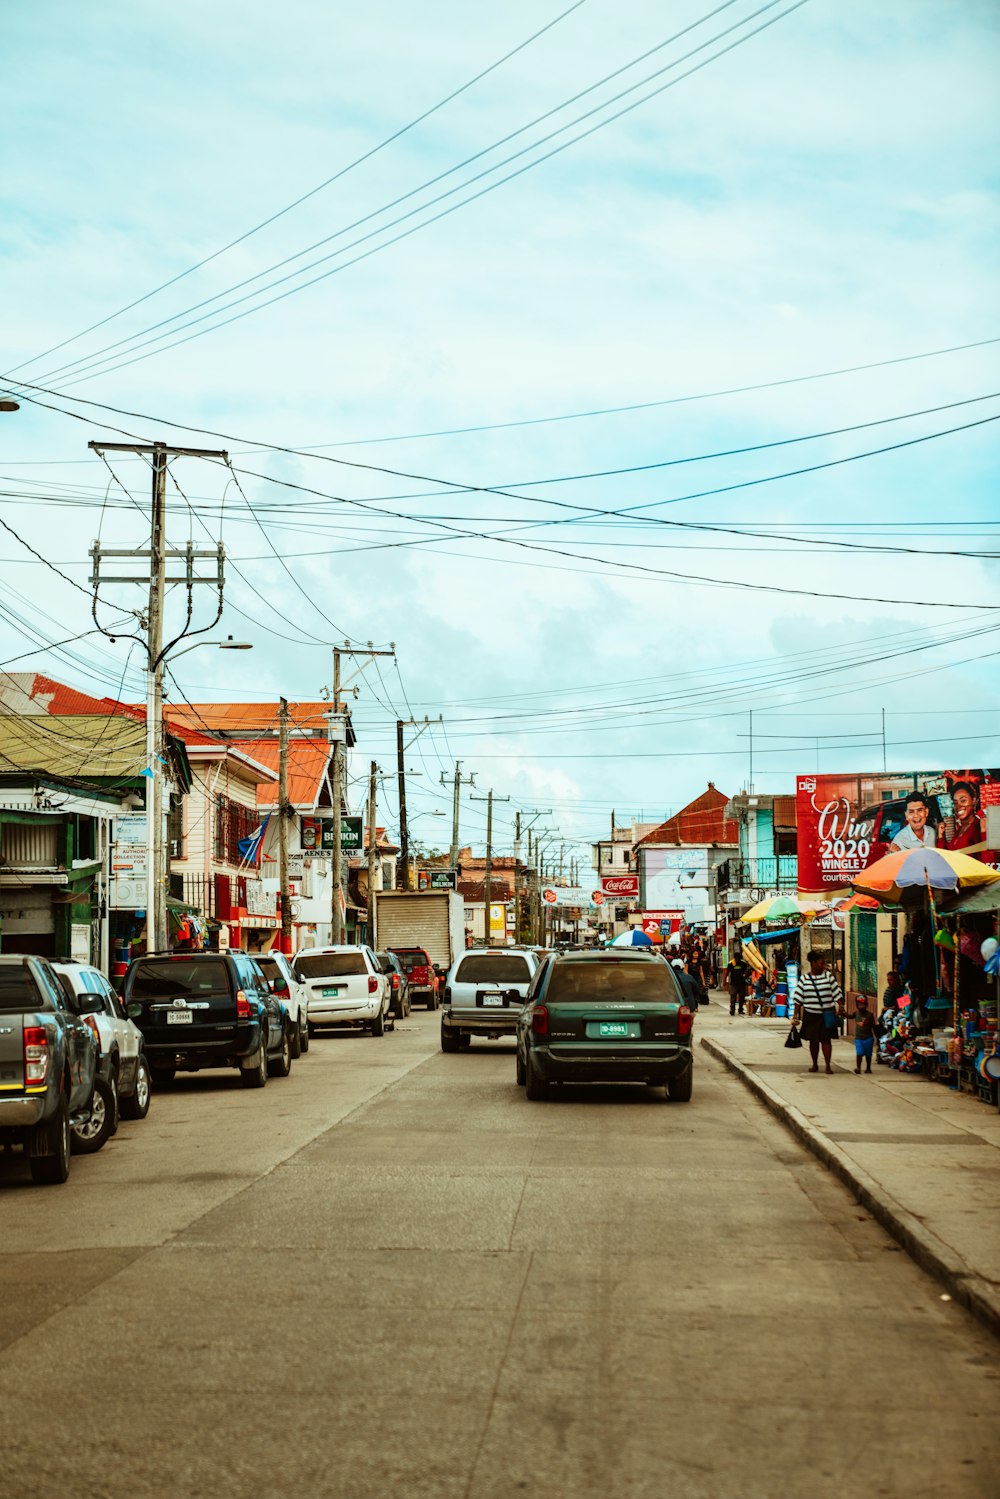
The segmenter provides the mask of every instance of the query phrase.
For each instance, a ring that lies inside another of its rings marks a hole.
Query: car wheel
[[[410,1016],[412,1009],[412,1002],[408,993],[405,1002],[405,1019]]]
[[[380,1037],[384,1035],[385,1031],[385,1017],[382,1010],[370,1024],[371,1034],[375,1037]]]
[[[263,1088],[266,1084],[268,1076],[268,1067],[266,1049],[266,1041],[262,1038],[259,1048],[249,1066],[242,1067],[240,1071],[240,1079],[242,1087],[251,1088]]]
[[[149,1111],[151,1095],[151,1080],[149,1068],[144,1054],[140,1053],[137,1062],[133,1094],[121,1100],[121,1113],[124,1118],[136,1120],[145,1118]]]
[[[524,1064],[519,1048],[516,1053],[516,1084],[521,1087],[525,1086],[526,1078],[526,1073]]]
[[[440,1001],[436,989],[429,994],[427,1007],[431,1011],[435,1011],[439,1009]]]
[[[277,1057],[268,1059],[267,1064],[268,1075],[278,1077],[286,1077],[290,1074],[293,1056],[291,1037],[286,1026],[282,1031],[282,1040],[281,1049]]]
[[[172,1067],[167,1067],[151,1066],[150,1071],[154,1085],[158,1088],[167,1088],[174,1080],[176,1073],[176,1069]]]
[[[300,1054],[308,1053],[310,1041],[312,1034],[312,1030],[308,1023],[300,1021],[299,1030],[299,1038]]]
[[[460,1035],[454,1028],[446,1026],[442,1021],[441,1029],[440,1046],[443,1052],[453,1053],[458,1051],[460,1047]]]
[[[116,1112],[117,1088],[103,1078],[97,1078],[95,1084],[90,1113],[85,1122],[71,1126],[71,1148],[74,1154],[93,1154],[100,1150],[111,1136]]]
[[[689,1102],[692,1096],[693,1082],[693,1065],[689,1065],[682,1073],[668,1079],[666,1085],[666,1094],[672,1102]]]
[[[534,1101],[543,1100],[549,1096],[549,1085],[541,1076],[529,1052],[526,1066],[525,1087],[525,1094],[528,1099]]]
[[[300,1029],[297,1023],[289,1020],[290,1031],[289,1032],[290,1056],[293,1061],[301,1055],[301,1042]]]
[[[50,1154],[31,1157],[29,1164],[32,1180],[38,1184],[62,1184],[67,1180],[70,1168],[70,1158],[71,1148],[68,1098],[62,1095],[55,1119],[46,1127]]]

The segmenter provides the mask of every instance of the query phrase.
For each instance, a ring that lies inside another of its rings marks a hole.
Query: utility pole
[[[409,851],[405,783],[405,764],[404,721],[397,719],[397,768],[400,835],[400,853],[397,868],[397,886],[401,889],[407,889],[409,885]]]
[[[406,810],[405,781],[405,752],[431,725],[432,720],[425,716],[423,720],[397,720],[397,768],[400,828],[400,855],[397,867],[397,887],[403,889],[408,889],[410,884],[409,865],[409,839]],[[417,728],[417,732],[410,741],[409,746],[404,740],[404,730],[409,727]],[[444,722],[440,714],[435,722]]]
[[[151,532],[149,552],[126,549],[105,549],[97,541],[89,552],[93,560],[91,581],[94,591],[92,610],[95,620],[101,583],[149,584],[149,597],[145,625],[147,641],[146,747],[147,766],[146,809],[146,952],[166,949],[168,945],[167,920],[166,799],[164,795],[162,702],[165,662],[171,648],[189,632],[193,589],[195,584],[212,584],[218,588],[218,606],[213,625],[222,615],[224,550],[221,543],[213,551],[195,551],[190,541],[184,550],[168,548],[166,534],[166,479],[169,458],[181,456],[220,459],[228,465],[228,452],[172,446],[159,442],[148,444],[89,442],[87,447],[101,455],[107,452],[129,453],[149,457],[152,471]],[[187,586],[188,620],[180,635],[163,646],[165,593],[168,582]],[[101,574],[101,561],[108,559],[149,559],[148,577]],[[194,575],[194,561],[203,558],[216,559],[216,577],[203,579]],[[185,559],[186,575],[167,579],[167,560]]]
[[[377,944],[375,886],[377,854],[376,846],[377,762],[371,761],[370,768],[368,806],[368,881],[367,926],[368,945],[374,949]]]
[[[342,680],[341,656],[373,658],[378,657],[395,657],[394,645],[388,650],[375,650],[370,643],[363,648],[354,648],[345,640],[343,647],[333,647],[333,710],[331,714],[333,802],[333,828],[331,910],[332,945],[340,945],[345,941],[344,912],[341,906],[343,887],[342,821],[344,778],[344,754],[347,744],[350,715],[346,705],[341,705]]]
[[[279,881],[280,888],[281,952],[288,954],[292,953],[292,917],[290,900],[288,862],[288,765],[289,719],[287,699],[281,698],[279,704]]]
[[[484,877],[485,933],[485,946],[491,946],[491,902],[493,849],[492,844],[492,821],[494,800],[508,802],[510,797],[495,797],[492,787],[485,798],[472,796],[472,800],[487,801],[486,855]]]
[[[459,831],[460,791],[463,784],[471,786],[475,784],[475,772],[463,778],[461,772],[461,762],[456,760],[453,781],[453,800],[452,833],[449,857],[449,864],[452,869],[457,871],[459,850]],[[447,785],[447,778],[442,770],[440,777],[440,784]]]
[[[520,941],[521,914],[520,881],[519,873],[521,846],[521,811],[517,810],[515,814],[514,869],[514,931],[515,943]]]

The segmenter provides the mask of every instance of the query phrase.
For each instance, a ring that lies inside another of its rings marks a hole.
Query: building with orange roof
[[[739,825],[727,812],[728,797],[709,782],[705,791],[654,829],[640,837],[634,847],[634,863],[638,873],[641,910],[679,916],[687,923],[716,923],[716,869],[739,848]]]

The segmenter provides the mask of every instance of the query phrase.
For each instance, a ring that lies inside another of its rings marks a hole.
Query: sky
[[[827,0],[517,3],[474,13],[454,0],[350,6],[222,0],[215,5],[42,1],[6,14],[0,76],[9,122],[0,185],[0,382],[21,404],[0,418],[0,670],[37,670],[97,694],[142,699],[143,649],[128,638],[142,590],[108,584],[96,615],[115,642],[92,632],[89,547],[148,547],[150,472],[142,458],[88,451],[88,441],[154,441],[227,451],[230,462],[184,457],[171,462],[169,540],[227,547],[225,611],[210,640],[233,634],[253,652],[175,655],[168,690],[175,701],[314,699],[331,680],[333,643],[396,649],[357,675],[351,776],[360,802],[372,758],[384,768],[379,818],[394,826],[395,719],[436,719],[407,750],[412,837],[439,847],[455,760],[497,797],[497,847],[509,847],[516,808],[582,858],[615,818],[658,820],[705,789],[789,791],[798,772],[1000,765],[1000,601],[996,488],[1000,376],[997,282],[1000,14],[988,0],[881,0],[863,7]],[[486,806],[463,793],[462,839],[482,848]],[[211,590],[197,589],[195,623],[211,623]]]

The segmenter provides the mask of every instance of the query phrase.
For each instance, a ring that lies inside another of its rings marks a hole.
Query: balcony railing
[[[795,855],[780,855],[769,857],[747,858],[731,858],[718,866],[717,875],[718,889],[785,889],[792,890],[797,888],[797,859]]]

